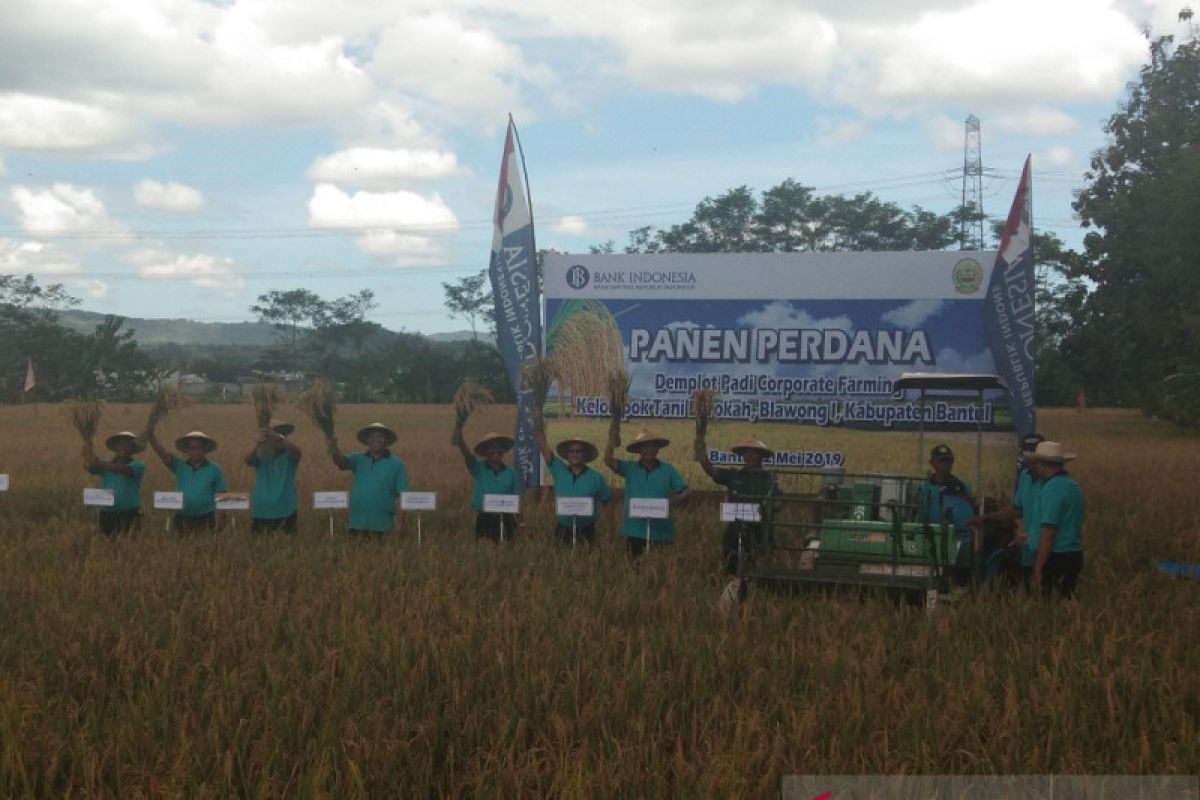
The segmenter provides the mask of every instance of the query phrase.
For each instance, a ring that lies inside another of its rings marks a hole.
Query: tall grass
[[[714,497],[700,496],[679,514],[677,544],[630,566],[607,520],[599,546],[567,551],[550,543],[553,503],[534,492],[524,500],[529,532],[505,547],[477,544],[470,533],[469,478],[445,443],[446,407],[396,407],[384,412],[401,435],[394,451],[408,462],[413,488],[438,491],[441,511],[425,518],[421,548],[412,530],[380,544],[328,537],[326,516],[305,510],[298,536],[252,537],[244,529],[188,538],[166,536],[154,511],[136,535],[108,542],[98,535],[77,494],[89,481],[56,414],[27,407],[1,409],[0,472],[12,473],[13,487],[0,504],[0,796],[634,796],[772,796],[787,773],[1193,773],[1200,756],[1200,615],[1196,583],[1171,580],[1149,569],[1152,558],[1200,560],[1190,476],[1200,442],[1161,423],[1109,412],[1042,413],[1042,429],[1081,453],[1071,468],[1088,492],[1087,559],[1079,603],[1047,605],[1021,595],[987,595],[928,614],[871,598],[782,597],[755,591],[731,620],[717,614],[720,527]],[[841,448],[855,466],[913,470],[912,437],[760,426],[754,429],[777,447]],[[331,465],[315,429],[293,436],[306,451],[298,472],[303,507],[313,490],[346,488],[349,478]],[[192,407],[180,423],[232,439],[252,439],[251,416],[236,407]],[[1009,447],[988,447],[987,483],[1003,487]],[[377,405],[340,408],[339,424],[354,429],[382,415]],[[605,420],[552,421],[551,437],[600,432]],[[109,405],[105,422],[117,430],[145,417],[145,407]],[[727,447],[745,434],[736,423],[717,421],[708,432],[713,447]],[[249,489],[252,471],[232,457],[222,463],[231,489]],[[478,409],[482,425],[502,430],[512,423],[512,407]],[[149,463],[144,496],[172,483],[164,468]],[[689,459],[676,462],[694,488],[713,488]],[[691,421],[661,426],[667,436],[686,437]]]

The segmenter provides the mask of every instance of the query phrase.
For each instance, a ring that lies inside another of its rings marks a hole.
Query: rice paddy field
[[[1200,581],[1169,578],[1151,567],[1158,560],[1200,562],[1195,465],[1200,463],[1200,439],[1167,424],[1119,411],[1043,411],[1040,430],[1080,453],[1071,470],[1087,493],[1086,565],[1077,602],[1047,603],[1020,594],[986,593],[929,612],[870,598],[752,594],[732,616],[720,615],[718,495],[697,495],[678,517],[676,542],[631,565],[610,525],[595,548],[571,550],[551,544],[552,499],[544,493],[526,497],[527,534],[501,547],[473,541],[468,476],[448,440],[455,413],[450,406],[339,406],[338,432],[344,450],[355,449],[353,430],[378,419],[398,430],[413,489],[437,491],[440,510],[424,516],[420,546],[411,517],[404,533],[379,543],[329,535],[328,515],[304,509],[298,536],[251,536],[247,516],[217,534],[180,537],[163,533],[164,513],[148,510],[140,533],[109,541],[98,534],[80,491],[95,482],[82,468],[79,437],[55,407],[0,407],[0,473],[10,474],[10,490],[0,494],[0,796],[391,797],[770,797],[787,774],[1187,774],[1200,765]],[[914,436],[760,426],[749,430],[716,421],[708,443],[724,447],[752,431],[779,449],[842,450],[852,471],[916,471]],[[215,438],[230,490],[250,490],[252,474],[240,461],[253,442],[254,407],[194,406],[172,413],[158,425],[163,442],[197,427]],[[316,490],[349,489],[348,476],[333,469],[316,428],[287,407],[305,455],[298,474],[303,505]],[[691,423],[656,426],[674,441],[664,452],[696,488],[714,488],[691,461]],[[1011,484],[1011,444],[992,438],[984,456],[983,493],[1004,495]],[[142,427],[147,406],[106,406],[98,435]],[[468,421],[468,438],[511,428],[512,408],[490,407]],[[605,422],[551,422],[551,438],[578,432],[602,442]],[[172,487],[166,470],[149,454],[143,497]],[[941,436],[960,452],[960,474],[973,479],[972,436]]]

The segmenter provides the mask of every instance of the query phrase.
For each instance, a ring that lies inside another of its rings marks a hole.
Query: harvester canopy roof
[[[1001,378],[994,374],[958,373],[903,373],[893,386],[899,390],[944,391],[971,391],[996,390],[1008,392],[1008,386]]]

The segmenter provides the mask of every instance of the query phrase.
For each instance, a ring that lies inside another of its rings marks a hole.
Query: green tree
[[[1158,411],[1167,378],[1200,363],[1200,254],[1200,84],[1200,40],[1193,39],[1176,46],[1170,36],[1150,42],[1150,58],[1121,108],[1105,124],[1109,143],[1093,155],[1086,185],[1078,194],[1074,206],[1086,228],[1084,277],[1095,285],[1082,310],[1080,327],[1065,339],[1067,348],[1078,353],[1093,351],[1104,354],[1081,365],[1082,376],[1089,388],[1098,387],[1109,400],[1141,403],[1149,410]]]
[[[302,351],[317,322],[326,312],[326,303],[315,293],[307,289],[294,289],[284,291],[274,290],[259,296],[256,304],[250,307],[250,311],[255,314],[260,322],[271,323],[279,336],[283,350],[278,355],[285,369],[298,369],[303,360]]]
[[[478,323],[483,322],[494,327],[494,302],[487,268],[482,270],[477,274],[466,276],[453,283],[442,282],[445,298],[444,303],[451,315],[462,319],[469,324],[474,341],[478,341]]]

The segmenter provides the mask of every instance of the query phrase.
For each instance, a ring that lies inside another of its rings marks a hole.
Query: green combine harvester
[[[747,522],[739,539],[739,576],[750,585],[789,591],[816,589],[882,592],[901,600],[933,606],[956,585],[973,585],[978,581],[980,536],[965,540],[956,533],[951,511],[932,524],[921,521],[918,488],[924,478],[894,474],[846,473],[838,467],[818,471],[772,467],[777,491],[738,514]],[[895,384],[898,390],[919,392],[921,408],[930,397],[975,400],[982,409],[985,391],[1008,391],[1004,383],[995,375],[907,373]],[[982,421],[976,427],[975,487],[981,486]],[[922,471],[926,458],[923,421],[917,428],[918,471]]]

